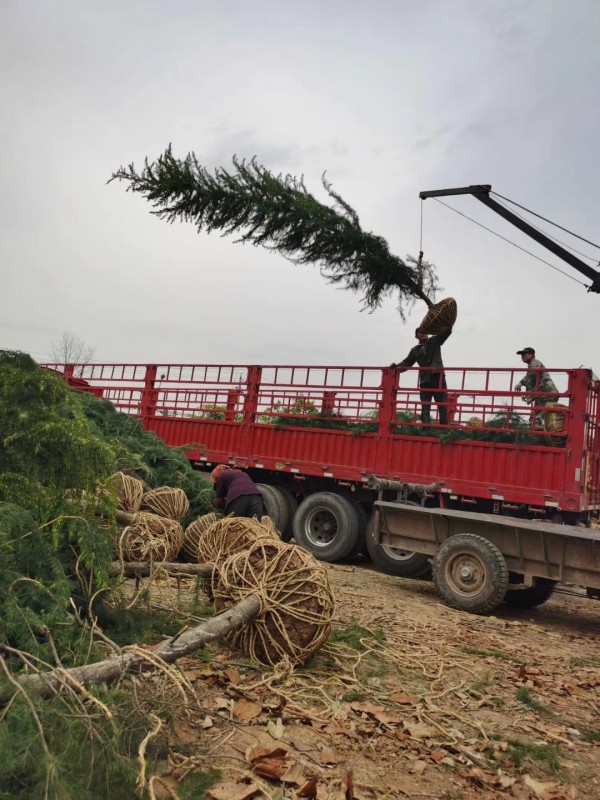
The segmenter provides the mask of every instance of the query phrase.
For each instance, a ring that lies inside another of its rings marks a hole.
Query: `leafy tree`
[[[385,239],[363,229],[357,213],[333,188],[323,175],[322,184],[333,205],[321,203],[308,191],[303,178],[273,173],[253,159],[249,161],[233,158],[233,170],[218,168],[212,173],[199,163],[195,154],[190,152],[184,159],[175,158],[170,147],[153,162],[146,161],[140,172],[131,164],[116,171],[110,179],[126,181],[128,191],[139,193],[152,204],[155,214],[171,223],[181,221],[194,223],[198,231],[221,231],[224,235],[240,233],[240,240],[278,252],[295,263],[318,265],[325,279],[361,294],[365,307],[371,310],[378,308],[385,297],[396,294],[401,315],[418,298],[431,305],[429,297],[438,288],[434,265],[409,257],[404,260],[392,254]]]

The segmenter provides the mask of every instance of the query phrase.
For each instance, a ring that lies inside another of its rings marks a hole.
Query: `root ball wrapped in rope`
[[[443,300],[431,307],[419,326],[420,330],[424,333],[429,335],[433,335],[441,333],[453,327],[457,318],[457,303],[452,297]]]
[[[259,663],[272,665],[286,659],[295,664],[301,663],[320,648],[329,636],[334,609],[334,600],[325,567],[309,553],[296,545],[284,544],[280,541],[261,539],[248,549],[226,559],[213,574],[211,589],[217,613],[223,611],[250,595],[258,595],[262,604],[261,613],[230,637],[230,642]]]
[[[247,549],[257,542],[262,540],[273,541],[278,541],[278,535],[275,527],[265,525],[255,519],[231,516],[220,520],[209,527],[201,536],[198,546],[198,562],[203,563],[213,563],[218,566],[226,558]]]
[[[142,502],[143,509],[159,515],[180,522],[189,512],[190,507],[187,497],[182,489],[167,487],[161,487],[149,491],[144,494]]]
[[[111,487],[115,490],[118,500],[118,507],[125,512],[132,513],[139,511],[144,494],[144,484],[138,479],[122,472],[118,472],[110,477],[107,482],[107,486]]]
[[[156,562],[176,560],[183,543],[184,535],[181,525],[176,521],[145,512],[135,514],[132,522],[119,533],[116,538],[115,547],[118,557],[125,561],[151,561]]]
[[[198,546],[201,538],[208,528],[218,521],[218,516],[214,513],[210,513],[200,517],[195,520],[185,529],[182,550],[183,555],[189,562],[199,562]]]

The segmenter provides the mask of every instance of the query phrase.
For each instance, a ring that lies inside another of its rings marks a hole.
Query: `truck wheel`
[[[268,515],[281,535],[282,540],[289,541],[290,536],[285,540],[290,528],[290,509],[286,498],[280,488],[265,484],[257,484],[257,487],[261,492],[266,509]]]
[[[448,604],[461,610],[479,614],[490,612],[499,604],[506,595],[509,579],[507,564],[502,554],[495,544],[481,536],[467,533],[450,536],[438,549],[433,560],[433,580],[438,590]]]
[[[336,562],[348,557],[354,550],[358,543],[360,528],[358,513],[350,500],[334,493],[320,492],[309,496],[301,503],[295,516],[293,529],[296,543],[313,554],[317,559],[328,562]]]
[[[543,578],[536,578],[533,586],[520,590],[507,590],[504,600],[510,605],[517,608],[532,608],[540,605],[547,601],[553,593],[557,581]]]
[[[358,500],[351,499],[351,502],[357,513],[359,521],[359,533],[356,545],[351,554],[352,556],[356,556],[360,554],[366,554],[366,540],[369,521],[369,515],[362,504]]]
[[[271,487],[276,489],[282,496],[287,506],[288,514],[286,528],[281,530],[281,537],[284,542],[289,542],[293,537],[293,526],[294,518],[298,508],[298,501],[291,491],[283,487]]]
[[[375,566],[381,571],[387,574],[407,578],[420,578],[429,572],[431,566],[429,556],[388,546],[378,544],[375,537],[374,527],[374,512],[368,523],[366,539],[366,548]]]

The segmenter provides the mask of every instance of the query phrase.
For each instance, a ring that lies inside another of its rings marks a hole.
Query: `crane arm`
[[[491,186],[486,184],[463,187],[419,192],[419,197],[423,199],[447,196],[470,194],[516,227],[591,280],[591,284],[587,290],[591,292],[600,293],[600,272],[587,264],[507,208],[490,197]]]

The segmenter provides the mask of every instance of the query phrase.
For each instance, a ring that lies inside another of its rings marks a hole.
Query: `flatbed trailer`
[[[539,605],[550,597],[557,583],[575,584],[586,588],[589,596],[596,597],[600,591],[600,530],[484,513],[476,513],[379,500],[376,504],[370,530],[373,554],[388,548],[414,551],[431,559],[433,580],[438,590],[447,603],[462,610],[478,613],[491,612],[502,600],[524,609]]]

